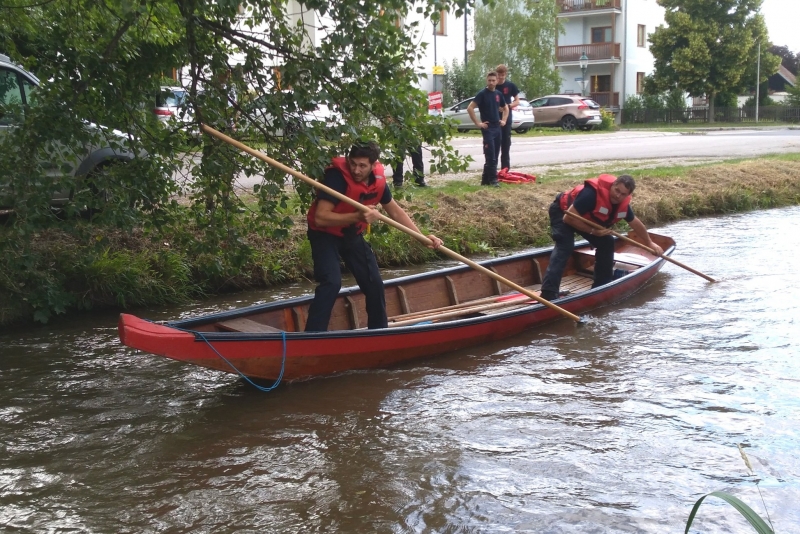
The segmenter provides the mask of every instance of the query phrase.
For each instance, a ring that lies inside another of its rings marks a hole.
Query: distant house
[[[797,81],[796,76],[782,65],[780,65],[779,70],[768,78],[768,89],[770,98],[776,103],[780,103],[788,97],[787,87],[796,87]],[[738,98],[738,105],[741,107],[752,95],[740,95]]]
[[[769,77],[769,89],[770,93],[775,92],[785,92],[788,84],[789,85],[796,88],[796,76],[782,65],[780,65],[778,72]]]
[[[558,16],[565,33],[557,37],[556,48],[556,66],[561,75],[561,93],[584,93],[602,106],[617,112],[629,96],[643,93],[644,78],[654,71],[654,59],[649,50],[648,36],[660,25],[664,25],[664,10],[654,0],[557,0],[560,10]],[[581,58],[584,54],[588,59],[585,81],[581,69]]]

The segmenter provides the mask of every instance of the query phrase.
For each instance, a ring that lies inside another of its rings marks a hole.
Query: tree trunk
[[[708,102],[708,123],[715,123],[715,109],[714,107],[715,93],[711,92],[707,94]]]

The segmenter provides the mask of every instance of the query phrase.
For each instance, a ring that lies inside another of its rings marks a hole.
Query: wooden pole
[[[201,129],[207,133],[305,182],[314,187],[323,191],[363,212],[367,212],[372,209],[307,176],[224,134],[202,123]],[[462,262],[482,273],[535,300],[551,309],[560,313],[576,322],[581,323],[580,317],[542,298],[531,291],[470,260],[443,246],[439,246],[436,250],[451,258]],[[428,237],[409,228],[380,213],[379,219],[389,225],[412,236],[426,245],[431,245],[432,241]]]
[[[442,312],[435,312],[425,315],[421,315],[417,317],[388,324],[390,328],[417,324],[421,322],[431,321],[436,321],[444,319],[449,319],[478,312],[516,306],[525,306],[533,302],[529,299],[508,301],[479,305],[471,307],[467,307],[455,310]]]
[[[612,235],[617,237],[624,241],[646,250],[654,255],[681,267],[711,282],[716,282],[716,280],[698,271],[675,260],[670,257],[663,254],[657,254],[654,250],[647,246],[632,239],[622,235],[615,231],[611,230]],[[563,212],[569,216],[577,218],[596,229],[602,230],[606,228],[594,222],[567,211]]]

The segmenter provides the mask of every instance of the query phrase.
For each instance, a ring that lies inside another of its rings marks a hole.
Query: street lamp
[[[587,82],[586,81],[586,72],[588,67],[589,59],[584,51],[579,59],[579,65],[581,70],[582,76],[581,80],[582,86],[582,96],[585,96]]]

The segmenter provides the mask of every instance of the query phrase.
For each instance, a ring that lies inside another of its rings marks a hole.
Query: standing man
[[[424,165],[421,145],[417,145],[407,151],[411,158],[415,184],[419,187],[427,187],[424,177]],[[393,183],[394,187],[402,187],[404,179],[404,163],[406,151],[401,149],[398,155],[399,159],[393,167]]]
[[[363,233],[368,225],[379,219],[379,212],[374,208],[379,202],[392,219],[413,230],[419,232],[411,218],[393,199],[385,180],[383,166],[377,161],[380,151],[374,142],[353,145],[347,157],[334,158],[324,174],[325,185],[365,205],[373,207],[370,212],[363,212],[323,191],[319,191],[307,215],[308,233],[314,266],[314,277],[318,283],[313,300],[309,308],[305,331],[327,331],[333,306],[341,288],[341,275],[340,260],[344,261],[365,296],[368,316],[368,328],[387,328],[388,322],[385,307],[384,287],[375,257],[371,247],[363,238]],[[431,233],[428,238],[432,241],[431,248],[438,248],[443,242]]]
[[[634,214],[630,206],[631,195],[635,188],[634,179],[629,175],[622,175],[617,178],[607,174],[602,174],[568,191],[558,194],[549,209],[552,237],[555,243],[549,264],[544,275],[540,294],[543,299],[553,300],[560,296],[559,289],[564,270],[574,248],[575,231],[596,248],[593,289],[613,281],[614,239],[609,228],[624,218],[640,239],[646,240],[644,244],[660,255],[664,251],[651,240],[645,226]],[[583,218],[603,226],[604,230],[597,230],[583,222]],[[565,211],[578,216],[564,216]]]
[[[496,68],[498,82],[496,88],[503,95],[505,102],[509,109],[508,116],[505,124],[501,129],[501,142],[497,150],[500,154],[500,169],[510,169],[510,154],[512,122],[513,111],[519,104],[519,90],[513,82],[506,80],[508,69],[503,63]]]
[[[497,74],[494,70],[486,75],[487,86],[477,94],[466,110],[474,124],[480,128],[482,133],[485,162],[482,177],[481,185],[499,187],[497,176],[497,160],[501,138],[501,129],[506,123],[508,116],[508,107],[502,94],[496,90]],[[480,123],[475,114],[476,106],[480,112],[481,120]]]

